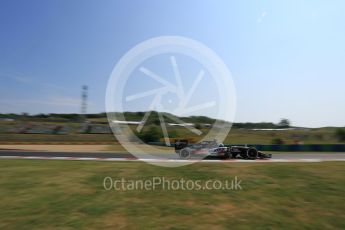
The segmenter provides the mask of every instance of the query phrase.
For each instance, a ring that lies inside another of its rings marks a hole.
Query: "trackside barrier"
[[[250,144],[247,146],[252,146],[256,148],[260,151],[274,151],[295,152],[345,152],[345,144],[302,144],[280,145],[272,145],[266,144],[268,145],[256,144]],[[165,142],[149,142],[148,144],[161,146],[165,146]],[[236,145],[243,146],[243,144],[234,144],[228,145],[228,144],[224,146],[232,146]],[[174,145],[172,142],[172,146]]]
[[[259,150],[264,151],[278,151],[297,152],[345,152],[345,144],[310,144],[300,145],[296,144],[288,145],[259,145],[255,144],[257,145],[250,145],[254,147],[255,147]]]

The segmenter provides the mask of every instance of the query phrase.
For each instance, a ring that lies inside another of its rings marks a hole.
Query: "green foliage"
[[[278,125],[275,124],[270,122],[266,122],[254,123],[246,122],[248,123],[233,123],[233,128],[244,129],[272,129],[279,128]]]
[[[158,119],[154,119],[152,123],[155,125],[158,125],[156,126],[160,125],[160,120]]]
[[[200,130],[201,128],[201,124],[200,123],[196,123],[195,126],[195,128]]]
[[[283,119],[285,118],[281,119],[281,120],[278,124],[279,127],[282,128],[289,128],[290,126],[290,121],[287,119]]]
[[[160,130],[157,126],[151,125],[153,126],[148,127],[148,129],[136,134],[140,139],[146,143],[149,142],[155,142],[159,141],[160,137],[162,137],[162,134]]]
[[[181,119],[186,122],[189,123],[196,123],[213,124],[215,121],[215,119],[204,116],[192,116],[188,117],[182,117]]]
[[[21,114],[0,114],[0,118],[12,118],[18,120],[24,119],[27,121],[51,121],[53,120],[59,122],[59,121],[64,122],[69,121],[76,122],[80,122],[81,118],[81,114],[59,114],[53,113],[51,114],[39,114],[35,115]],[[233,123],[233,128],[254,129],[267,129],[284,128],[289,127],[290,123],[287,119],[283,119],[279,124],[275,124],[271,122],[249,123]],[[176,123],[176,119],[170,119],[173,118],[178,118],[182,120],[187,123],[202,124],[213,124],[216,120],[212,118],[204,116],[179,117],[172,114],[164,113],[169,116],[164,116],[164,121],[167,123]],[[141,121],[145,115],[146,111],[139,111],[137,112],[132,112],[114,113],[118,118],[122,117],[128,121]],[[160,125],[159,117],[157,111],[151,111],[150,115],[147,120],[147,124],[152,125]],[[106,113],[99,113],[95,114],[87,114],[85,115],[87,119],[106,118]]]
[[[168,134],[170,138],[175,138],[179,135],[178,134],[177,130],[171,130],[173,131],[169,131]]]
[[[336,128],[335,135],[339,142],[345,142],[345,128],[338,128],[337,130]]]

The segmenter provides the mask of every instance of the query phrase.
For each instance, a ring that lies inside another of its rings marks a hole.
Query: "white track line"
[[[48,160],[63,160],[86,161],[134,161],[157,162],[171,163],[182,162],[186,162],[221,163],[276,163],[296,163],[300,162],[309,163],[319,162],[336,161],[345,161],[345,159],[338,158],[320,159],[272,159],[244,160],[240,159],[220,160],[196,160],[190,159],[192,160],[169,159],[146,159],[124,158],[96,158],[80,157],[82,158],[74,157],[47,157],[25,156],[0,156],[0,159],[25,159]]]

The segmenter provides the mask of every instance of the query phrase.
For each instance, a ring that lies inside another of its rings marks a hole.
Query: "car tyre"
[[[253,159],[251,160],[257,159],[258,155],[258,151],[254,148],[249,148],[247,151],[247,158],[249,159]]]
[[[229,159],[230,157],[230,153],[226,152],[223,157],[223,159]]]
[[[186,149],[181,149],[179,154],[181,159],[189,159],[191,156],[190,151]]]

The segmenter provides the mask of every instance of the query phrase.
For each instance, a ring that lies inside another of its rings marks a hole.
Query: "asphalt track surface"
[[[68,160],[99,160],[130,161],[137,160],[134,156],[128,153],[121,153],[99,152],[60,152],[38,151],[9,150],[0,150],[0,158],[18,159],[45,159]],[[297,162],[334,161],[345,161],[345,153],[280,153],[274,154],[272,154],[272,159],[260,160],[256,160],[259,161],[284,162]],[[207,158],[202,161],[222,161],[226,162],[229,161],[244,161],[242,160],[220,160],[216,158]],[[151,160],[162,160],[160,159],[156,159],[152,156]],[[178,160],[177,158],[171,160]],[[169,161],[170,159],[165,159]]]

